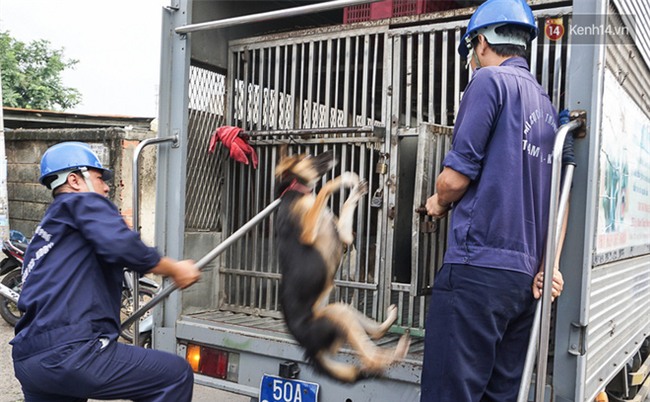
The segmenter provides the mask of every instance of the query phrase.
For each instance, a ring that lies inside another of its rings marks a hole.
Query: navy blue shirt
[[[140,239],[139,234],[129,229],[115,205],[101,194],[87,192],[83,193],[64,193],[56,196],[36,230],[26,252],[23,270],[23,286],[17,307],[24,313],[15,328],[16,336],[12,341],[14,359],[24,358],[37,352],[63,344],[88,340],[104,335],[113,340],[119,336],[122,275],[124,266],[144,274],[159,263],[161,257],[155,248],[146,246]]]
[[[499,66],[481,68],[476,71],[463,96],[455,126],[451,149],[442,164],[468,177],[471,181],[465,194],[453,207],[450,220],[450,234],[444,262],[518,271],[534,276],[538,271],[545,245],[548,216],[552,153],[557,123],[557,113],[548,96],[530,72],[525,59],[516,57],[505,61]]]

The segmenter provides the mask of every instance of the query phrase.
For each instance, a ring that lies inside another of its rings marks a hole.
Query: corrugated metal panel
[[[646,0],[612,0],[623,17],[626,26],[631,27],[636,34],[634,40],[646,64],[650,66],[650,3]]]
[[[589,320],[587,332],[587,371],[585,389],[585,401],[592,401],[597,393],[607,384],[640,347],[641,343],[650,333],[650,273],[648,269],[650,258],[646,256],[622,261],[595,268],[592,272],[592,278],[589,308]]]
[[[631,44],[630,38],[623,35],[619,35],[609,34],[607,38],[607,51],[606,62],[607,66],[614,74],[619,82],[625,89],[645,113],[650,116],[650,78],[649,61],[650,54],[644,54],[644,49],[640,46],[635,46]],[[622,27],[626,16],[619,15],[613,7],[610,7],[609,23],[615,32]],[[650,37],[645,37],[642,42],[647,46]],[[650,25],[642,28],[649,30],[650,35]],[[645,24],[650,24],[650,21],[646,21]],[[631,1],[629,0],[619,0],[622,1]]]
[[[640,347],[643,340],[650,335],[650,273],[648,269],[650,257],[646,256],[631,258],[644,250],[638,248],[624,253],[625,258],[613,263],[613,257],[594,255],[594,265],[599,265],[592,270],[588,306],[588,322],[586,338],[586,376],[583,401],[591,401],[608,384]],[[607,32],[606,65],[618,82],[641,109],[650,116],[650,105],[648,97],[650,90],[650,7],[645,1],[633,0],[614,0],[610,3],[608,21],[611,31]],[[636,34],[632,37],[621,34],[624,25]]]

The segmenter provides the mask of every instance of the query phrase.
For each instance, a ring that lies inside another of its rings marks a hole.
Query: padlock
[[[377,189],[373,195],[370,202],[370,206],[374,208],[381,208],[383,204],[383,190],[381,189]]]
[[[385,157],[382,156],[378,161],[376,167],[375,172],[378,174],[386,175],[388,168]]]

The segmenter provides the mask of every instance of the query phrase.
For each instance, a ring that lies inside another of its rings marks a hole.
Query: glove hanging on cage
[[[242,128],[231,126],[221,126],[213,134],[210,140],[208,152],[213,153],[215,152],[217,142],[221,141],[223,145],[230,149],[230,157],[237,161],[249,165],[249,160],[247,155],[249,155],[254,168],[257,168],[258,162],[258,158],[254,149],[248,144],[246,135],[242,134]]]

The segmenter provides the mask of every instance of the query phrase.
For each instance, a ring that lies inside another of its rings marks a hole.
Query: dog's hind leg
[[[375,320],[370,318],[350,305],[344,304],[336,305],[338,304],[333,304],[335,309],[346,309],[341,313],[358,322],[365,332],[367,334],[373,339],[378,339],[385,335],[397,318],[397,307],[394,305],[388,306],[386,319],[382,322],[378,322]]]
[[[349,187],[356,186],[359,182],[359,178],[357,174],[350,172],[345,172],[339,176],[325,183],[317,195],[315,200],[310,209],[306,212],[302,221],[302,225],[301,242],[306,245],[311,245],[315,242],[318,232],[320,222],[329,198],[335,191],[339,191],[342,186]]]
[[[368,335],[373,339],[378,339],[385,335],[397,318],[397,308],[395,305],[391,305],[387,310],[387,317],[382,323],[378,322],[366,316],[366,315],[351,307],[350,308],[358,321]]]
[[[365,181],[359,181],[357,185],[353,188],[341,209],[337,225],[337,230],[341,241],[346,244],[351,244],[354,240],[352,228],[354,213],[359,201],[368,191],[368,183]]]
[[[380,373],[396,360],[400,360],[406,355],[410,342],[408,335],[403,335],[398,343],[397,347],[392,350],[380,348],[373,343],[366,333],[365,325],[367,325],[369,319],[360,320],[360,312],[348,305],[340,303],[335,303],[329,305],[320,312],[320,315],[325,316],[331,321],[336,323],[340,330],[345,332],[347,341],[350,345],[359,355],[362,365],[361,371],[367,373]]]

